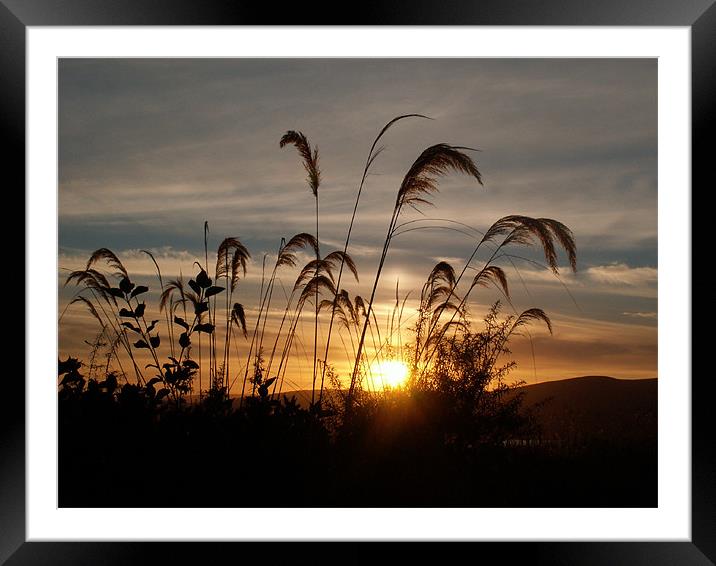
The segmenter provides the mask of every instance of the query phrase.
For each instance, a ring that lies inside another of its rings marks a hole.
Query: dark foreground
[[[476,445],[459,441],[467,436],[453,433],[434,406],[413,400],[387,401],[355,414],[349,426],[333,428],[328,418],[319,418],[296,403],[247,400],[241,411],[194,406],[187,409],[149,409],[139,399],[98,396],[60,401],[59,434],[59,506],[64,507],[408,507],[653,507],[657,505],[656,380],[622,382],[605,378],[584,378],[526,388],[522,405],[535,411],[538,426],[528,436],[486,440]]]

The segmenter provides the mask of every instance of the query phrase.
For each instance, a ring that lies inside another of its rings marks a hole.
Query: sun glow
[[[409,368],[404,362],[397,360],[384,360],[382,361],[374,362],[371,366],[372,381],[376,386],[386,388],[395,388],[404,384],[407,379],[409,372]]]

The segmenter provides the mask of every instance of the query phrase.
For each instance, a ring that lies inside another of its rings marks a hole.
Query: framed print
[[[294,8],[277,15],[255,6],[214,4],[162,6],[4,2],[2,13],[4,126],[11,143],[9,165],[26,189],[25,383],[10,382],[4,437],[2,557],[12,564],[39,562],[216,561],[227,552],[271,553],[282,561],[334,547],[359,562],[386,542],[471,542],[487,556],[551,563],[710,563],[715,559],[714,459],[707,418],[709,384],[691,371],[691,184],[705,174],[705,133],[710,123],[715,8],[706,1],[685,7],[666,2],[623,10],[546,3],[531,12],[510,4],[372,7],[352,21],[309,21]],[[445,546],[409,545],[419,559],[444,558]]]

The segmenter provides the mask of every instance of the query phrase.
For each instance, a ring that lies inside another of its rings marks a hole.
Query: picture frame
[[[46,1],[3,0],[0,4],[0,28],[3,47],[0,52],[3,81],[3,134],[9,142],[7,162],[15,185],[25,184],[24,152],[25,148],[25,35],[27,26],[106,25],[337,25],[447,25],[684,26],[692,28],[692,179],[705,181],[707,161],[706,135],[713,120],[712,100],[716,100],[716,85],[711,79],[716,43],[716,9],[712,1],[674,2],[590,3],[547,1],[531,7],[519,2],[454,2],[448,8],[433,2],[370,5],[354,18],[337,17],[329,5],[314,4],[318,19],[295,6],[280,14],[270,7],[216,1],[200,3],[179,1],[148,4],[129,0],[118,6],[109,1],[80,0],[63,4]],[[61,564],[149,562],[168,561],[211,563],[236,553],[272,557],[276,562],[312,556],[338,556],[336,549],[351,557],[347,561],[359,563],[382,549],[385,543],[339,543],[352,548],[306,548],[306,543],[245,543],[239,551],[233,543],[169,543],[25,542],[25,462],[24,405],[10,403],[2,415],[2,463],[0,467],[0,558],[14,564],[55,563]],[[478,556],[543,563],[707,564],[716,562],[716,456],[711,438],[708,405],[713,387],[704,373],[699,380],[692,375],[692,537],[690,542],[564,542],[476,543]],[[400,551],[425,561],[445,558],[445,545],[429,546],[419,544]],[[8,399],[25,398],[22,380],[8,380]],[[461,552],[453,547],[446,552]]]

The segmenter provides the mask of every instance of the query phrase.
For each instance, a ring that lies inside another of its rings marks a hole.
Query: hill
[[[639,441],[655,440],[657,432],[657,401],[658,379],[625,380],[602,376],[585,376],[576,378],[538,383],[522,387],[524,405],[534,409],[545,436],[567,440],[587,436]]]
[[[515,390],[524,395],[523,406],[532,410],[543,431],[544,437],[568,441],[586,437],[617,438],[634,441],[655,441],[657,432],[657,399],[658,379],[620,379],[604,376],[583,376],[526,385]],[[307,406],[310,402],[312,390],[292,390],[282,393],[289,398],[295,396],[300,405]]]

